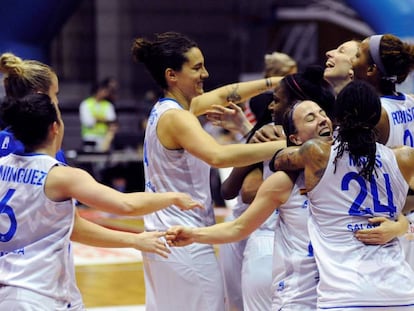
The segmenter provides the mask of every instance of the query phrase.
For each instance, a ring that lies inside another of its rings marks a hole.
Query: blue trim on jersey
[[[381,98],[385,98],[397,100],[404,100],[406,99],[406,95],[402,93],[398,92],[397,95],[385,95],[381,96]]]
[[[65,155],[64,151],[61,148],[56,154],[55,158],[60,162],[67,164],[68,163],[66,158]]]
[[[180,105],[181,107],[180,103],[175,99],[166,97],[164,98],[160,98],[159,101],[161,103],[165,101],[173,101]]]
[[[184,107],[175,99],[166,97],[167,98],[160,98],[158,102],[161,104],[162,103],[165,101],[172,101],[174,102],[182,108]]]
[[[17,151],[13,153],[20,156],[32,156],[47,155],[44,153],[28,152],[28,153],[23,151],[19,152],[21,151]]]

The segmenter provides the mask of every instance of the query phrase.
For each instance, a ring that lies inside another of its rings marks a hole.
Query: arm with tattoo
[[[223,86],[195,97],[191,100],[190,110],[194,115],[198,116],[203,114],[210,109],[213,104],[218,105],[227,106],[232,102],[236,104],[246,101],[250,98],[266,91],[274,89],[282,78],[283,77],[273,77],[269,78],[235,83]]]
[[[295,146],[291,147],[288,147],[284,149],[278,151],[274,159],[274,165],[275,171],[279,170],[288,171],[292,171],[302,169],[304,168],[304,164],[301,153],[300,152],[301,146]]]

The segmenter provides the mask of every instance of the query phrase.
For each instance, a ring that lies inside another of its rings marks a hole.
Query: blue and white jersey
[[[395,147],[404,145],[414,147],[414,98],[400,92],[397,96],[381,96],[381,102],[382,106],[388,114],[390,131],[388,140],[385,146]]]
[[[381,102],[382,106],[388,114],[390,131],[388,140],[386,145],[390,147],[395,147],[403,145],[414,147],[414,98],[405,94],[399,93],[398,96],[381,96]],[[414,227],[411,222],[408,232],[400,238],[402,244],[406,255],[406,259],[414,270],[414,246],[413,233],[412,231]],[[412,206],[410,210],[414,209]]]
[[[25,288],[54,299],[70,303],[69,293],[70,271],[73,267],[69,244],[74,220],[75,208],[71,200],[59,202],[53,202],[45,196],[45,182],[50,169],[60,163],[49,155],[33,154],[21,155],[11,154],[0,159],[0,284]]]
[[[307,224],[309,219],[309,208],[308,199],[306,195],[300,193],[300,189],[304,189],[304,178],[302,172],[296,180],[289,199],[279,207],[279,216],[276,223],[274,242],[273,265],[272,302],[272,310],[316,310],[316,305],[317,297],[316,290],[319,276],[308,232]]]
[[[170,150],[165,148],[158,139],[157,132],[157,126],[159,119],[164,112],[171,109],[183,109],[175,100],[167,98],[162,98],[156,103],[151,111],[147,125],[144,142],[144,158],[145,188],[146,192],[155,192],[159,193],[172,191],[188,193],[197,201],[204,205],[205,209],[197,209],[182,211],[177,207],[173,205],[167,208],[144,216],[144,221],[146,230],[165,230],[174,225],[180,225],[196,227],[213,225],[215,221],[210,188],[210,166],[204,162],[183,149],[177,150]]]
[[[381,307],[396,310],[397,306],[414,306],[414,273],[405,260],[399,239],[395,239],[383,245],[365,245],[354,237],[354,231],[373,227],[368,221],[369,218],[380,216],[395,220],[402,209],[405,203],[408,186],[400,171],[395,157],[391,149],[377,143],[376,168],[373,178],[369,182],[359,175],[359,171],[347,152],[337,160],[335,173],[334,160],[337,154],[337,144],[332,146],[329,161],[325,171],[319,183],[308,193],[311,215],[308,228],[320,276],[318,287],[318,308],[338,308],[365,307],[370,308]]]

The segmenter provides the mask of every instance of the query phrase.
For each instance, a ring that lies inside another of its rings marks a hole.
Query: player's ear
[[[296,145],[301,145],[302,143],[302,142],[299,137],[298,138],[295,134],[291,134],[290,136],[289,134],[289,140]]]

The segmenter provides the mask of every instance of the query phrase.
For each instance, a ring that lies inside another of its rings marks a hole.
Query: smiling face
[[[327,59],[326,66],[324,73],[324,78],[333,85],[339,84],[337,82],[351,81],[353,78],[352,62],[358,52],[359,42],[354,40],[353,40],[342,43],[338,48],[328,51],[326,54]]]
[[[175,86],[184,98],[189,102],[196,96],[200,95],[204,93],[203,84],[204,80],[209,76],[208,72],[205,67],[203,54],[201,52],[199,48],[194,47],[184,54],[187,57],[188,61],[184,63],[180,71],[173,71],[175,83]]]
[[[284,89],[280,86],[274,90],[273,94],[273,98],[272,102],[269,103],[268,107],[267,107],[271,114],[272,120],[273,122],[277,122],[278,118],[282,115],[285,110],[287,106],[287,101]]]
[[[296,128],[296,133],[289,135],[289,139],[296,145],[300,145],[310,139],[320,137],[328,140],[332,140],[332,136],[333,129],[331,120],[327,116],[324,110],[316,103],[312,101],[307,100],[297,104],[293,109],[292,120]]]

